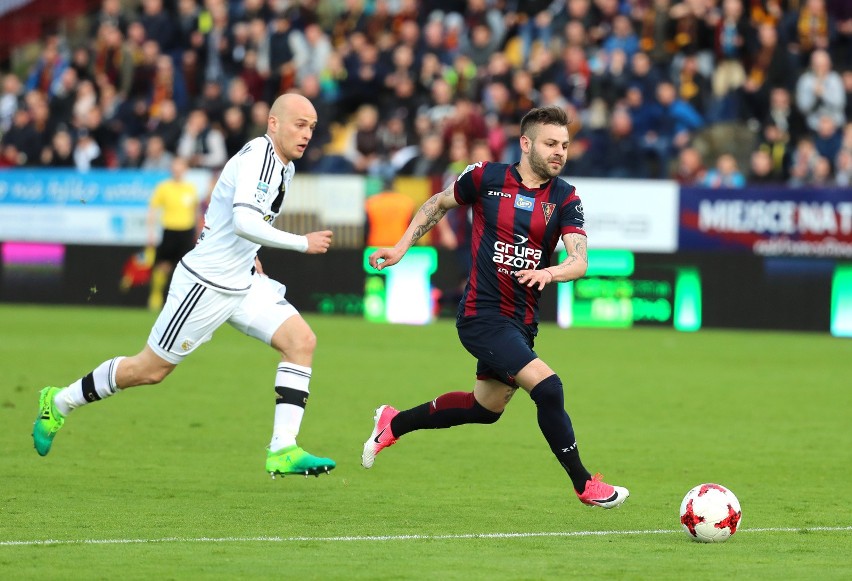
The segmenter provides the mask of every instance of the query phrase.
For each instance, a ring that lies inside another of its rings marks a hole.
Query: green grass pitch
[[[536,350],[564,378],[567,403],[587,467],[632,490],[630,499],[621,509],[606,511],[580,505],[536,426],[534,404],[519,392],[498,424],[412,433],[381,454],[369,472],[359,465],[360,451],[379,403],[409,407],[451,390],[471,389],[474,362],[459,344],[450,320],[423,327],[371,325],[355,318],[307,316],[319,338],[309,403],[299,442],[309,450],[338,460],[330,477],[270,479],[262,469],[273,416],[275,355],[271,349],[225,326],[159,386],[137,388],[73,412],[46,459],[33,451],[30,433],[40,387],[67,384],[112,355],[136,353],[144,344],[154,316],[141,310],[0,305],[0,579],[533,579],[852,579],[852,342],[818,334],[706,331],[684,335],[668,329],[568,330],[542,324]],[[729,542],[716,545],[693,544],[679,531],[678,508],[683,495],[695,484],[710,481],[730,486],[743,504],[743,527]]]

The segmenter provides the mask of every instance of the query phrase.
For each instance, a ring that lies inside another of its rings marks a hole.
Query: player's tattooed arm
[[[420,209],[418,214],[422,213],[425,220],[420,220],[423,222],[416,225],[409,240],[409,246],[413,246],[417,241],[437,224],[446,214],[449,209],[458,205],[454,196],[454,186],[451,184],[447,189],[434,195],[427,200]],[[420,217],[419,215],[414,218],[416,223]]]
[[[565,282],[578,279],[585,275],[588,265],[588,258],[587,239],[585,235],[574,233],[570,233],[563,236],[563,240],[567,254],[567,258],[562,262],[547,269],[553,276],[553,281],[558,282]]]
[[[378,270],[382,270],[399,262],[410,247],[414,245],[419,239],[438,223],[448,210],[459,205],[454,196],[454,185],[450,185],[446,190],[435,194],[426,201],[417,212],[399,242],[393,248],[379,248],[372,253],[369,258],[369,264]]]

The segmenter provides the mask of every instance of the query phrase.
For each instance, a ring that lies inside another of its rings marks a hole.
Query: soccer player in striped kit
[[[472,392],[450,392],[410,409],[399,411],[386,404],[376,410],[374,429],[363,447],[362,466],[371,468],[378,453],[409,432],[422,429],[437,429],[472,423],[490,424],[496,422],[519,386],[527,391],[536,405],[539,426],[552,451],[568,475],[579,500],[587,505],[609,508],[621,505],[630,494],[626,488],[606,484],[598,473],[592,477],[581,461],[571,421],[564,408],[563,386],[559,376],[533,351],[541,290],[548,284],[575,280],[585,275],[587,267],[587,246],[582,205],[574,187],[558,178],[567,160],[569,118],[559,107],[546,107],[530,110],[521,121],[521,160],[515,165],[481,162],[468,166],[453,184],[424,203],[395,247],[378,249],[369,258],[371,266],[380,270],[397,264],[411,247],[451,209],[464,204],[473,206],[472,268],[457,313],[457,329],[461,343],[477,359],[476,380]],[[560,237],[564,243],[568,257],[558,265],[549,263]]]
[[[271,225],[280,212],[295,170],[293,161],[302,157],[318,121],[315,107],[302,95],[286,94],[277,98],[270,110],[266,135],[252,139],[225,165],[215,185],[205,218],[203,230],[195,247],[182,258],[175,269],[165,305],[153,327],[143,350],[134,356],[112,358],[97,366],[92,372],[63,388],[46,386],[40,394],[38,415],[34,423],[33,436],[36,451],[43,456],[49,454],[55,435],[73,409],[111,396],[129,387],[161,383],[182,360],[210,338],[216,329],[226,322],[242,332],[272,346],[282,355],[275,377],[276,402],[273,433],[266,459],[266,469],[273,477],[277,474],[319,475],[335,468],[335,461],[308,453],[296,443],[308,396],[316,338],[309,326],[284,296],[286,287],[264,275],[256,253],[262,245],[313,254],[326,253],[332,241],[331,230],[296,235],[278,230]]]

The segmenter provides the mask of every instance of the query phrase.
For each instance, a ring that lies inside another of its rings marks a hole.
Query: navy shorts
[[[487,317],[461,317],[457,319],[457,330],[461,343],[477,360],[477,379],[495,379],[511,387],[518,387],[514,377],[521,369],[538,357],[533,349],[535,337],[537,333],[537,325],[526,325],[515,320],[499,316]]]

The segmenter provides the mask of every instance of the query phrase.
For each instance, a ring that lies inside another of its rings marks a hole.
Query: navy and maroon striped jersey
[[[522,184],[522,178],[514,165],[480,162],[467,167],[454,184],[454,195],[458,203],[473,206],[472,245],[472,268],[458,311],[459,316],[468,317],[485,315],[510,317],[526,324],[538,322],[538,304],[541,292],[536,288],[521,285],[513,273],[519,270],[542,269],[548,267],[558,241],[566,232],[585,235],[582,203],[572,186],[560,178],[552,179],[536,189],[529,189]]]

